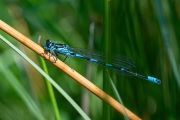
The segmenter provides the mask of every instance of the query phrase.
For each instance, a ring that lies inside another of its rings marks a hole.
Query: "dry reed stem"
[[[84,77],[68,66],[63,62],[61,60],[57,60],[55,63],[53,58],[52,56],[50,60],[49,57],[49,53],[45,54],[42,53],[44,53],[44,49],[40,46],[13,28],[1,20],[0,21],[0,29],[2,30],[13,37],[26,46],[38,54],[42,57],[46,59],[52,63],[55,66],[64,72],[75,80],[89,90],[97,96],[108,103],[111,106],[120,113],[124,115],[124,116],[128,115],[129,119],[134,120],[139,120],[140,118],[133,113],[122,105],[116,101],[116,100],[96,86]]]

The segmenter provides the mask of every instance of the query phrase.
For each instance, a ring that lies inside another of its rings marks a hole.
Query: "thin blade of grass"
[[[173,71],[175,77],[178,84],[179,89],[180,87],[180,74],[179,74],[180,72],[178,68],[178,63],[176,61],[175,56],[173,52],[173,49],[170,44],[171,42],[171,38],[169,29],[165,19],[164,13],[162,9],[162,5],[160,0],[154,0],[153,2],[155,7],[155,11],[156,11],[159,24],[160,30],[162,35],[163,41],[164,39],[164,44],[169,58]]]
[[[110,27],[110,6],[111,0],[104,0],[104,43],[103,41],[104,45],[104,51],[106,56],[110,56],[110,42],[111,44],[110,35],[111,30]],[[107,77],[108,79],[107,73],[106,75],[106,71],[104,68],[103,73],[103,90],[109,94],[110,94],[110,87]],[[103,118],[107,120],[110,120],[111,116],[110,111],[110,107],[107,103],[103,102]]]
[[[51,101],[51,102],[53,106],[54,111],[56,119],[56,120],[60,120],[61,119],[59,110],[57,104],[53,89],[53,88],[50,82],[45,78],[47,86],[47,87]],[[40,58],[42,66],[46,74],[49,74],[48,71],[46,64],[43,58],[42,57]]]

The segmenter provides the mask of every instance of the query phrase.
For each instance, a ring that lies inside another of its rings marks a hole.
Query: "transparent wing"
[[[113,68],[118,71],[119,72],[124,75],[130,76],[134,75],[131,73],[136,73],[136,69],[134,63],[132,62],[133,61],[125,57],[112,57],[114,58],[105,57],[103,54],[99,53],[94,53],[94,52],[92,53],[88,52],[88,51],[77,48],[69,48],[69,50],[73,52],[84,56],[90,58],[96,59],[97,60],[102,62],[100,63],[105,63],[100,65],[102,65],[106,67],[107,66],[107,68],[112,68],[113,70]],[[108,67],[106,64],[106,63],[111,64],[113,66],[115,67]],[[126,71],[122,71],[121,68],[124,68],[125,70]],[[119,68],[117,69],[114,68]]]

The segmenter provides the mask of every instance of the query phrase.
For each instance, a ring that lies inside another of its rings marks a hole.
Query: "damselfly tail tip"
[[[148,80],[157,84],[161,84],[161,81],[158,79],[154,77],[148,76],[147,75],[147,80]]]
[[[157,84],[161,84],[161,80],[157,79]]]

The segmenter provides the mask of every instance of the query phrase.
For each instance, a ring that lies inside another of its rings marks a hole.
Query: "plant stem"
[[[110,34],[111,30],[110,29],[110,5],[111,1],[109,0],[104,0],[104,41],[103,39],[104,43],[103,41],[104,45],[104,52],[106,56],[110,56],[110,37],[111,39]],[[110,77],[108,77],[106,69],[104,69],[103,72],[103,89],[106,93],[110,94],[110,83],[108,79]],[[103,119],[110,120],[111,116],[110,118],[110,107],[107,103],[103,102]]]

